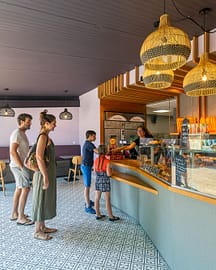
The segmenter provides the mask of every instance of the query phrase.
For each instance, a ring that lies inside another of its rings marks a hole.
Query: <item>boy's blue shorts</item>
[[[83,178],[85,187],[90,187],[91,185],[91,180],[92,170],[92,166],[87,166],[82,164],[81,166],[81,170],[83,175]]]

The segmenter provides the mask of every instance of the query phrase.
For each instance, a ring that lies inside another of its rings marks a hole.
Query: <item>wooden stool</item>
[[[72,165],[74,165],[74,168],[69,168],[68,175],[68,183],[70,179],[71,172],[73,172],[74,176],[74,183],[75,183],[77,172],[77,170],[80,178],[80,168],[77,167],[80,165],[81,165],[82,159],[82,157],[80,156],[74,156],[72,159]]]
[[[0,160],[0,180],[2,185],[2,189],[5,196],[5,184],[3,175],[3,171],[6,169],[6,165],[5,161]]]

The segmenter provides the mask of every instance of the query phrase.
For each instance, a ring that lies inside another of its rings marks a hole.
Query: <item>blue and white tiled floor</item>
[[[114,209],[114,214],[121,217],[120,222],[112,223],[107,220],[103,221],[96,221],[94,215],[86,214],[83,210],[83,186],[82,181],[77,182],[73,185],[60,178],[58,180],[58,214],[56,218],[46,223],[49,226],[57,227],[59,231],[53,235],[53,239],[49,241],[40,241],[33,239],[33,226],[17,226],[16,223],[9,220],[11,210],[14,185],[7,185],[6,198],[0,191],[0,270],[18,269],[53,270],[66,270],[71,269],[82,270],[86,269],[91,270],[116,270],[114,269],[138,270],[142,269],[149,270],[170,270],[170,269],[140,225],[133,219],[116,209]],[[30,194],[27,204],[26,213],[31,213],[31,202],[32,192]],[[102,202],[102,210],[105,206],[103,200]],[[105,210],[101,212],[105,213]]]

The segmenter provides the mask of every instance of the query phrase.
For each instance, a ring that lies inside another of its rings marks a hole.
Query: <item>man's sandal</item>
[[[17,217],[12,217],[11,216],[10,221],[15,221],[19,218]],[[23,216],[27,219],[30,217],[28,216],[30,215],[26,214]]]
[[[35,232],[34,234],[34,238],[38,240],[46,240],[44,241],[51,240],[52,239],[52,235],[51,237],[50,235],[43,232]]]
[[[34,223],[32,220],[28,219],[27,219],[23,222],[17,222],[17,225],[21,226],[19,225],[26,226],[33,225]]]

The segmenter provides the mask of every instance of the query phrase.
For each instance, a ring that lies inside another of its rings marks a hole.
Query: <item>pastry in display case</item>
[[[174,169],[172,172],[179,175],[179,178],[175,177],[175,175],[172,175],[172,184],[182,187],[194,192],[203,193],[209,196],[216,196],[216,150],[211,150],[181,149],[173,148],[173,162],[172,166]],[[181,165],[176,157],[180,155],[184,157],[184,161]],[[180,170],[179,168],[182,164],[182,168]]]
[[[163,140],[161,141],[153,141],[155,142],[145,146],[144,146],[142,151],[140,151],[141,169],[142,169],[151,174],[155,176],[161,180],[166,182],[171,183],[171,149],[168,148],[166,144],[165,145]],[[141,153],[145,153],[143,158],[143,154]]]
[[[148,146],[150,150],[151,154],[146,158],[141,159],[141,169],[152,175],[158,179],[168,184],[176,187],[208,196],[216,196],[216,139],[201,139],[201,145],[207,145],[209,146],[199,149],[180,147],[181,143],[176,140],[176,144],[171,143],[171,140],[166,140],[166,144],[161,139],[161,143],[157,145],[150,145]]]

